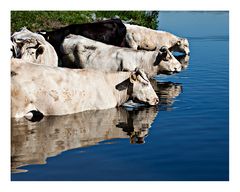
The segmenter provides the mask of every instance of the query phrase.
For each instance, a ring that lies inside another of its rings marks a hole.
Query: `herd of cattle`
[[[180,72],[185,66],[174,57],[172,52],[180,52],[187,56],[190,53],[188,40],[164,31],[158,31],[136,25],[125,24],[119,19],[112,19],[86,24],[75,24],[64,27],[48,32],[41,31],[34,33],[25,28],[12,34],[11,39],[12,44],[11,73],[11,117],[16,118],[25,117],[29,119],[36,115],[64,115],[89,110],[95,110],[111,108],[124,104],[127,100],[131,99],[151,105],[156,105],[159,101],[158,97],[153,88],[148,78],[151,78],[158,74],[172,74],[176,72]]]

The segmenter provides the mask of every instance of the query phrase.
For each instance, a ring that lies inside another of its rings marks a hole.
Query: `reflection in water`
[[[157,114],[157,108],[156,107],[152,107],[148,108],[139,108],[136,110],[132,110],[128,111],[128,116],[127,123],[125,122],[120,122],[115,126],[122,129],[122,131],[126,132],[130,139],[130,143],[133,144],[137,143],[140,144],[144,143],[145,142],[144,139],[147,135],[150,127]]]
[[[104,110],[94,111],[87,111],[75,114],[60,116],[53,116],[45,117],[39,122],[31,122],[26,119],[11,119],[12,128],[11,133],[11,166],[12,172],[25,172],[24,171],[16,168],[31,164],[45,164],[48,157],[56,156],[62,152],[71,149],[94,145],[102,141],[117,138],[129,138],[131,144],[137,143],[140,144],[145,142],[144,139],[148,134],[149,129],[157,115],[158,111],[157,107],[142,107],[135,109],[129,111],[122,107]],[[165,110],[169,110],[174,101],[174,98],[181,93],[181,85],[169,82],[165,83],[159,83],[152,79],[152,83],[160,99],[160,108],[165,105]]]
[[[166,82],[158,82],[154,80],[151,80],[151,83],[159,98],[159,102],[158,106],[159,110],[164,111],[169,111],[173,110],[173,103],[175,102],[175,98],[181,94],[182,90],[182,86],[180,83]]]
[[[119,124],[123,124],[127,127],[131,127],[133,132],[135,132],[135,128],[140,131],[143,127],[147,129],[150,127],[157,114],[157,109],[153,107],[142,110],[137,113],[130,113],[123,108],[114,108],[106,110],[92,111],[88,111],[70,115],[60,116],[45,117],[39,122],[31,122],[23,118],[17,121],[16,119],[12,119],[12,146],[11,150],[12,158],[12,172],[17,172],[16,168],[28,164],[44,164],[47,158],[58,154],[67,150],[96,144],[101,141],[116,138],[128,138],[128,135],[120,129],[116,128]]]

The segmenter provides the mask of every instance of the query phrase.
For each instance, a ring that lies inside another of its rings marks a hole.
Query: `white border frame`
[[[238,61],[240,37],[239,22],[239,0],[234,3],[221,0],[173,0],[169,1],[151,0],[122,0],[118,2],[114,0],[104,0],[100,2],[97,0],[89,0],[85,1],[77,0],[70,0],[66,1],[60,0],[54,0],[50,1],[44,0],[40,1],[32,0],[10,0],[6,2],[2,1],[1,18],[1,53],[1,69],[0,80],[1,84],[0,99],[0,116],[2,121],[1,128],[3,131],[0,139],[3,152],[0,159],[1,166],[0,173],[1,191],[22,191],[26,192],[31,191],[47,191],[51,190],[72,191],[78,190],[117,191],[135,190],[140,191],[157,190],[166,192],[170,191],[179,192],[228,192],[239,191],[240,171],[240,167],[239,148],[240,144],[239,121],[239,101],[240,97],[238,89],[240,88],[239,82],[240,62]],[[10,70],[9,61],[10,55],[9,51],[10,45],[10,10],[166,10],[171,11],[176,10],[215,11],[229,11],[230,43],[229,51],[230,65],[230,72],[229,76],[230,82],[230,95],[229,99],[230,103],[230,132],[229,136],[230,140],[230,181],[220,182],[143,182],[11,182],[10,173]]]

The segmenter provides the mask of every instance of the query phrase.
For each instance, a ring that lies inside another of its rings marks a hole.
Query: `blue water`
[[[229,25],[228,12],[160,12],[159,19],[159,29],[168,31],[183,37],[187,37],[190,43],[191,54],[189,64],[186,70],[172,76],[160,75],[156,77],[158,90],[161,101],[157,108],[145,108],[131,111],[114,111],[108,110],[90,115],[86,113],[57,119],[51,118],[43,120],[41,126],[35,123],[23,122],[17,124],[19,128],[12,127],[12,139],[14,143],[12,147],[12,162],[17,164],[18,169],[12,168],[13,172],[17,170],[28,171],[19,173],[12,173],[11,180],[105,180],[138,181],[142,180],[165,181],[229,181],[229,36],[228,29]],[[76,121],[75,125],[70,124]]]

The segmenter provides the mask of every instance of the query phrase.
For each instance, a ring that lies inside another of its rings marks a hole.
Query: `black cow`
[[[74,24],[64,27],[52,31],[44,32],[38,32],[43,35],[48,42],[53,45],[59,57],[60,58],[61,58],[60,51],[60,46],[63,42],[64,38],[70,34],[81,35],[88,38],[108,44],[118,46],[124,47],[125,46],[125,42],[126,28],[125,26],[120,19],[108,19],[110,20],[105,20],[91,23],[79,24]]]

